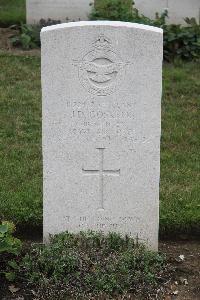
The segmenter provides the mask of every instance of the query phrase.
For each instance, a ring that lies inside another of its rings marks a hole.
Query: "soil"
[[[175,267],[175,271],[173,277],[173,279],[169,286],[169,292],[166,296],[165,300],[200,300],[200,241],[194,241],[188,240],[190,241],[174,241],[160,242],[159,250],[166,253],[169,263]],[[178,294],[173,296],[173,293]]]

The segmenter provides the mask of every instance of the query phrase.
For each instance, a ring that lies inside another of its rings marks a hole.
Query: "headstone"
[[[155,19],[155,15],[157,11],[160,15],[161,14],[166,10],[168,11],[168,18],[166,18],[166,22],[170,24],[181,24],[186,25],[186,24],[184,20],[186,17],[192,18],[196,18],[196,19],[199,23],[200,17],[200,0],[150,0],[152,1],[146,0],[134,0],[135,6],[139,11],[142,14],[150,18]]]
[[[42,47],[42,78],[43,100],[43,158],[44,180],[44,240],[48,240],[48,235],[65,231],[76,232],[90,230],[108,232],[116,232],[134,237],[147,244],[151,249],[157,249],[158,243],[159,209],[160,136],[161,130],[161,94],[162,72],[162,52],[163,46],[161,29],[143,25],[129,23],[104,21],[88,22],[90,21],[64,24],[43,28],[41,35]]]
[[[135,0],[134,3],[135,3],[135,7],[139,10],[139,13],[143,14],[148,17],[152,19],[156,19],[155,18],[156,13],[162,14],[167,8],[168,10],[168,1],[170,0],[150,0],[152,1],[146,0]]]
[[[168,2],[169,8],[169,22],[171,23],[186,24],[184,20],[186,17],[191,18],[195,18],[198,23],[200,24],[200,0],[179,0],[173,1],[175,0],[169,0],[169,4]]]
[[[91,10],[90,4],[91,0],[26,0],[26,16],[28,24],[35,24],[39,23],[41,19],[48,20],[49,18],[53,20],[64,22],[67,20],[71,21],[76,20],[74,21],[81,20],[88,20],[88,16]]]

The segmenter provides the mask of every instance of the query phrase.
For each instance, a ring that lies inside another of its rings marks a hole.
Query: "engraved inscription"
[[[86,175],[98,175],[99,177],[99,191],[100,195],[99,204],[99,209],[104,209],[104,177],[105,175],[118,176],[120,175],[120,169],[116,170],[108,170],[104,169],[104,152],[105,148],[97,148],[99,151],[99,169],[95,170],[82,169],[83,173]]]
[[[99,96],[105,96],[113,93],[120,82],[125,67],[128,63],[123,62],[119,55],[115,52],[112,46],[110,39],[106,37],[102,34],[100,34],[93,44],[93,49],[86,54],[81,61],[75,61],[75,65],[78,66],[79,74],[79,79],[82,85],[87,89],[89,93]]]
[[[66,101],[67,105],[67,112],[68,116],[71,120],[69,131],[70,138],[74,140],[77,139],[84,141],[89,141],[92,136],[96,136],[102,141],[119,140],[119,139],[129,143],[135,142],[135,129],[133,125],[136,121],[135,110],[135,103],[134,98],[131,104],[124,99],[121,106],[117,100],[113,103],[108,103],[96,101],[90,97],[83,99],[76,99]]]
[[[93,229],[103,231],[107,230],[112,231],[119,231],[119,233],[122,228],[125,228],[125,234],[132,236],[135,240],[136,245],[141,242],[147,242],[147,239],[144,238],[141,232],[135,232],[127,231],[127,224],[131,225],[134,228],[138,224],[142,222],[140,218],[135,216],[120,216],[116,217],[106,216],[101,215],[101,214],[106,212],[107,211],[100,209],[102,210],[99,210],[100,215],[95,217],[95,221],[92,216],[67,216],[66,215],[65,220],[69,221],[70,219],[77,220],[79,230],[87,230],[91,227],[88,225],[92,223]],[[88,175],[92,174],[89,172],[93,171],[100,172],[97,170],[87,170],[89,171]],[[121,170],[114,170],[114,172],[119,171]]]

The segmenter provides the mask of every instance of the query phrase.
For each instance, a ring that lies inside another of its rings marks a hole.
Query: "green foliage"
[[[29,25],[21,23],[20,27],[19,28],[19,33],[16,35],[15,35],[10,39],[13,46],[17,47],[21,47],[22,49],[27,50],[40,47],[41,46],[40,37],[40,32],[43,27],[49,26],[62,23],[58,20],[54,20],[49,18],[48,20],[42,19],[40,20],[39,24],[35,25]]]
[[[189,26],[184,27],[180,25],[165,25],[163,26],[164,34],[164,57],[167,61],[171,61],[178,58],[185,60],[199,59],[200,57],[200,27],[196,22],[195,20],[186,19],[187,23]]]
[[[131,0],[97,0],[94,2],[94,6],[90,15],[90,19],[93,20],[112,20],[112,21],[116,20],[127,21],[131,21],[133,17],[133,8],[132,10],[133,1]]]
[[[19,239],[13,237],[13,234],[15,230],[15,227],[13,223],[7,222],[2,222],[2,223],[0,226],[0,253],[6,252],[7,253],[11,253],[17,255],[18,255],[21,249],[21,243]]]
[[[40,57],[17,56],[0,53],[0,148],[0,219],[5,220],[11,220],[18,226],[25,228],[32,226],[41,226],[42,222],[42,166],[41,143],[41,92],[40,69]]]
[[[16,256],[20,254],[22,248],[22,244],[20,240],[14,237],[13,234],[15,230],[15,227],[13,223],[9,222],[3,222],[0,226],[0,263],[1,267],[4,266],[1,270],[0,274],[4,274],[6,279],[12,282],[15,278],[15,272],[14,270],[18,269],[17,263],[13,260],[9,260],[12,256],[12,255]]]
[[[175,65],[168,64],[164,65],[163,74],[163,88],[162,111],[162,128],[161,151],[161,171],[160,194],[160,233],[165,235],[171,235],[185,233],[200,235],[200,184],[200,155],[199,151],[200,131],[200,120],[199,116],[200,104],[200,62],[187,63],[180,61],[175,61]]]
[[[91,20],[107,20],[118,21],[131,22],[149,25],[161,27],[165,23],[165,19],[167,15],[167,11],[163,12],[160,17],[158,13],[156,13],[155,20],[153,20],[139,13],[138,8],[137,10],[134,6],[134,2],[131,0],[96,0],[94,3],[90,17]]]
[[[12,41],[13,46],[22,47],[22,49],[26,50],[35,48],[40,47],[40,33],[41,27],[38,25],[33,25],[21,24],[19,34],[11,38],[11,43]]]
[[[42,290],[42,294],[50,289],[55,293],[56,299],[61,299],[59,286],[62,286],[62,292],[67,296],[88,295],[93,296],[102,294],[107,295],[121,294],[125,292],[131,292],[136,293],[141,287],[145,287],[145,294],[150,293],[159,283],[159,277],[162,275],[163,280],[165,280],[164,269],[165,271],[165,258],[160,254],[148,251],[142,246],[137,245],[134,240],[127,237],[123,238],[113,232],[106,236],[99,233],[90,232],[77,234],[63,233],[51,238],[50,244],[46,245],[34,246],[23,260],[21,266],[28,281],[37,285]]]
[[[7,27],[15,24],[19,24],[26,21],[26,0],[0,0],[0,27]]]
[[[91,20],[108,20],[117,21],[132,22],[150,25],[156,26],[157,25],[162,25],[165,21],[166,12],[164,12],[160,17],[157,13],[155,20],[151,20],[151,19],[139,13],[139,12],[134,6],[134,2],[130,0],[96,0],[94,3],[90,17]]]

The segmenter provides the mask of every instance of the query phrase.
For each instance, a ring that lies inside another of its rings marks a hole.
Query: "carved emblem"
[[[122,61],[119,55],[115,53],[110,40],[102,34],[93,42],[93,49],[89,52],[79,61],[75,61],[75,65],[78,66],[79,78],[82,85],[87,89],[89,93],[99,96],[105,96],[111,94],[115,91],[117,86],[119,85],[124,73],[125,67],[127,63]]]

